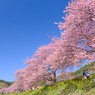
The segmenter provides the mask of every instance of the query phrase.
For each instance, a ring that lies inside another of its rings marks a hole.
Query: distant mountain
[[[13,85],[11,84],[15,82],[10,82],[2,80],[0,80],[0,89],[5,88],[3,87],[7,87],[11,85]]]

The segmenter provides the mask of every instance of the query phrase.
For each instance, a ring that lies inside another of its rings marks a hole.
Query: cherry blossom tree
[[[66,12],[66,17],[62,17],[65,21],[64,23],[60,22],[58,26],[60,30],[63,30],[63,32],[61,32],[61,38],[64,38],[65,36],[66,41],[67,41],[73,44],[72,48],[76,48],[74,50],[75,53],[76,51],[76,55],[74,55],[75,59],[74,62],[81,64],[85,59],[89,59],[90,61],[90,62],[95,60],[94,51],[95,53],[95,0],[71,0],[73,1],[69,2],[68,6],[67,6],[65,11],[62,12]],[[57,24],[59,23],[54,23]]]
[[[66,41],[61,38],[54,39],[53,37],[52,42],[53,43],[51,43],[46,46],[39,47],[37,51],[35,53],[32,59],[27,58],[29,59],[26,62],[26,64],[29,64],[29,67],[28,65],[25,75],[26,80],[28,78],[30,78],[28,79],[32,81],[28,81],[30,83],[26,83],[24,84],[29,84],[33,85],[33,83],[36,83],[38,85],[41,80],[45,80],[47,83],[47,84],[56,82],[56,75],[57,71],[60,71],[66,73],[66,69],[70,68],[72,71],[72,69],[74,65],[74,64],[69,62],[69,60],[72,61],[71,59],[72,55],[73,57],[74,55],[73,51],[71,55],[70,52],[70,50],[68,50],[69,52],[69,56],[67,52],[64,51],[68,49],[66,49],[68,46],[68,42],[67,44],[65,43]],[[34,77],[31,77],[32,76]]]
[[[44,45],[38,48],[38,49],[35,53],[31,59],[29,57],[26,61],[25,64],[29,64],[28,65],[26,68],[17,70],[15,73],[16,77],[16,80],[14,84],[7,88],[4,88],[0,90],[0,93],[9,93],[7,92],[13,93],[17,91],[18,90],[26,89],[30,88],[34,86],[40,85],[40,81],[43,80],[47,81],[46,82],[46,84],[51,84],[56,82],[56,73],[61,71],[61,73],[64,73],[68,79],[72,78],[73,77],[69,77],[69,72],[71,72],[73,70],[74,66],[80,67],[84,62],[87,59],[91,60],[89,61],[91,62],[95,60],[94,52],[95,52],[95,11],[95,0],[71,0],[66,8],[67,9],[63,12],[66,12],[66,17],[61,17],[63,18],[65,22],[61,23],[63,22],[57,23],[55,21],[55,24],[59,24],[58,26],[61,31],[61,38],[52,38],[52,42],[50,44]]]
[[[31,70],[32,75],[34,76],[33,79],[31,77],[32,81],[35,80],[33,81],[38,81],[39,84],[39,81],[44,80],[48,81],[49,84],[49,81],[54,82],[55,82],[56,73],[56,69],[55,71],[51,68],[51,64],[47,64],[45,61],[48,56],[54,51],[53,44],[54,43],[51,43],[46,46],[39,47],[37,51],[35,53],[32,59],[27,58],[29,59],[25,62],[29,64],[29,67],[28,65],[29,68],[26,68],[30,70],[31,68]],[[29,74],[27,74],[31,72],[28,72],[27,73],[26,75],[30,75]]]

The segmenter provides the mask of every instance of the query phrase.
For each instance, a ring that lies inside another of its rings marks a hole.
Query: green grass
[[[34,90],[30,91],[23,92],[18,94],[19,95],[95,95],[95,81],[92,79],[95,79],[95,73],[91,75],[90,78],[90,79],[83,80],[83,77],[81,77],[69,80],[70,81],[67,80],[62,82],[56,83],[53,85],[46,86],[42,87],[39,89]],[[12,94],[0,94],[1,95],[17,95],[17,93],[12,93],[14,94],[10,93]]]

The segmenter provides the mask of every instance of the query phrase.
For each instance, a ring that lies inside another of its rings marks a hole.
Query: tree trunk
[[[56,83],[56,70],[54,73],[54,83]]]

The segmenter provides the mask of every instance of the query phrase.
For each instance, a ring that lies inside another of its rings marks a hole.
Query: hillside
[[[86,92],[84,93],[88,93],[92,94],[91,95],[95,95],[95,94],[94,88],[95,90],[95,81],[92,79],[95,79],[95,73],[91,75],[91,79],[89,80],[82,80],[82,77],[76,78],[69,81],[65,81],[57,83],[56,82],[54,86],[50,85],[51,86],[44,86],[39,89],[34,90],[25,92],[19,93],[19,95],[24,95],[22,94],[27,95],[51,95],[53,94],[51,93],[56,93],[52,95],[89,95],[89,94],[82,94],[82,93]],[[90,70],[95,70],[94,67],[95,62],[90,63],[92,64],[86,65],[82,67],[78,70],[74,72],[71,73],[71,75],[75,75],[74,76],[82,74],[83,70],[89,69]],[[3,80],[0,80],[0,86],[1,88],[10,86],[13,82],[7,82]],[[7,95],[11,95],[13,94],[4,94]],[[66,94],[61,94],[64,92]],[[18,94],[16,93],[14,94],[13,95],[14,95]],[[81,94],[77,94],[77,93],[81,93]],[[90,93],[94,93],[94,94],[93,94]],[[2,95],[1,93],[0,95]]]
[[[10,86],[13,82],[3,81],[5,80],[0,80],[0,89],[6,87]]]
[[[94,65],[95,67],[95,62],[91,62],[93,63],[86,65],[82,67],[78,70],[70,74],[76,76],[82,74],[84,69],[86,71],[88,68],[89,70],[90,71],[94,71],[95,70]]]
[[[84,66],[74,72],[71,72],[70,75],[77,76],[83,73],[83,69],[84,70],[86,71],[88,68],[90,72],[91,71],[94,71],[95,70],[94,65],[95,67],[95,62],[92,62],[92,63]],[[64,75],[61,75],[56,78],[63,78]]]
[[[13,93],[7,94],[0,94],[1,95],[91,95],[95,95],[95,73],[93,74],[91,74],[89,79],[84,80],[83,77],[79,77],[71,80],[67,80],[62,82],[56,83],[54,85],[44,86],[38,89],[31,90],[22,92],[20,93],[19,91],[18,94],[16,93],[18,92],[11,94]]]

